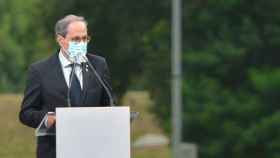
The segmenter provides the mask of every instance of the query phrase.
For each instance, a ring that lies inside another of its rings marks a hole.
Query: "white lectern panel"
[[[130,115],[128,107],[82,107],[80,108],[56,108],[56,150],[57,158],[130,158]]]

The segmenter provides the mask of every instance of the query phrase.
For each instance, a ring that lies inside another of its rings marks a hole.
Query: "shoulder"
[[[40,60],[33,63],[29,66],[29,70],[38,71],[39,71],[39,72],[44,70],[46,69],[50,69],[53,65],[53,63],[54,65],[57,57],[58,59],[57,54],[55,54],[51,56]]]
[[[101,56],[88,53],[87,56],[88,60],[92,63],[96,65],[97,64],[106,64],[106,59],[105,58]]]
[[[88,53],[87,56],[89,60],[98,61],[103,61],[103,62],[107,60],[103,57],[98,55]]]

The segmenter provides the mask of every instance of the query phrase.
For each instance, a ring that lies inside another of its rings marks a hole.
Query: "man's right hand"
[[[48,114],[47,127],[49,128],[53,126],[55,124],[56,120],[56,116],[52,114]]]

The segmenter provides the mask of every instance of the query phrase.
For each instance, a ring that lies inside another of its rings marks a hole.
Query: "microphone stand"
[[[70,74],[69,85],[69,87],[67,93],[67,103],[68,107],[69,107],[73,106],[71,104],[70,94],[70,90],[71,88],[74,75],[76,66],[78,64],[75,62],[73,62],[73,66]]]
[[[101,84],[102,86],[105,90],[109,98],[109,104],[110,106],[114,106],[114,103],[112,95],[108,87],[104,82],[103,80],[97,72],[86,56],[82,56],[85,61],[87,62],[95,76],[96,76],[98,80]]]
[[[104,88],[110,100],[110,106],[113,107],[114,105],[114,103],[112,95],[108,87],[97,72],[93,66],[89,61],[87,57],[86,56],[82,56],[84,60],[88,63],[91,69],[97,78],[98,80]],[[132,121],[136,119],[139,115],[139,112],[130,112],[130,121]]]

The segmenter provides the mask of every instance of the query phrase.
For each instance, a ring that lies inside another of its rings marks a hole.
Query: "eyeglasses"
[[[89,42],[91,38],[90,36],[84,36],[80,37],[74,37],[70,39],[70,41],[77,42]]]

